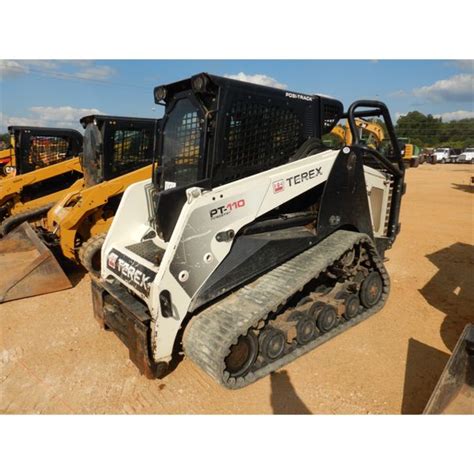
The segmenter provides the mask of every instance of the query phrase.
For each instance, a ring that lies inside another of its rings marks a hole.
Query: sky
[[[445,121],[469,117],[474,117],[473,106],[474,61],[469,60],[218,60],[20,60],[0,60],[0,131],[5,132],[8,125],[20,125],[64,127],[81,129],[79,119],[89,113],[141,117],[161,117],[164,108],[153,103],[153,90],[155,86],[183,79],[199,72],[205,72],[272,86],[306,94],[319,93],[332,96],[342,101],[346,109],[353,100],[374,99],[386,102],[394,120],[412,110],[441,117]]]

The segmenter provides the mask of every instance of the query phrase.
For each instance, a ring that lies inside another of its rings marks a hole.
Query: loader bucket
[[[474,324],[468,324],[461,335],[452,354],[428,403],[424,410],[424,414],[474,414]]]
[[[70,282],[52,253],[43,243],[29,224],[23,223],[0,240],[0,303],[4,302],[62,290],[72,287]]]

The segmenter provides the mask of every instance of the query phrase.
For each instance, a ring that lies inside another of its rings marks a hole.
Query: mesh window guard
[[[28,163],[37,168],[51,165],[52,164],[60,162],[66,159],[69,146],[69,143],[67,139],[59,137],[53,137],[36,136],[31,137],[30,148],[28,159]]]
[[[163,173],[165,182],[175,183],[178,187],[198,181],[198,170],[200,154],[202,125],[198,112],[192,103],[188,99],[183,99],[178,102],[165,126],[163,152],[162,156],[163,162]]]
[[[112,165],[112,174],[117,175],[151,164],[152,160],[152,152],[153,142],[150,130],[143,129],[141,130],[115,130],[113,137],[113,141],[114,157]]]
[[[226,166],[235,168],[242,167],[268,168],[286,162],[289,157],[295,153],[301,143],[301,136],[303,124],[293,111],[281,107],[244,101],[237,101],[232,106],[228,119],[226,130],[226,141],[225,160]]]

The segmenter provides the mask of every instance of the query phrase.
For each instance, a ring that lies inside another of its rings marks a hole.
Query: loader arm
[[[42,182],[68,172],[76,171],[82,173],[79,156],[69,160],[30,172],[22,175],[9,177],[1,180],[0,189],[0,206],[4,205],[8,202],[12,200],[19,206],[16,212],[21,212],[25,210],[26,204],[22,202],[21,197],[22,192],[29,186]],[[34,200],[34,206],[40,206],[57,200],[65,191],[62,190],[56,193],[49,194],[43,197]],[[32,203],[28,203],[30,208]]]
[[[0,150],[0,164],[3,165],[8,164],[10,161],[12,157],[11,151],[10,149]]]
[[[48,228],[58,233],[60,240],[60,246],[64,255],[71,260],[76,260],[76,240],[81,230],[91,235],[107,231],[114,216],[105,215],[101,212],[103,207],[111,198],[121,195],[130,184],[149,178],[151,173],[151,165],[149,165],[124,175],[81,190],[73,190],[52,208],[48,214]]]

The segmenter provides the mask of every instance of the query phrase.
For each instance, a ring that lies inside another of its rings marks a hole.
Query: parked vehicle
[[[421,149],[416,145],[412,144],[410,138],[398,137],[399,147],[401,151],[404,162],[405,168],[414,167],[418,167],[421,162],[420,159]]]
[[[474,148],[470,147],[472,148],[466,148],[457,158],[456,162],[459,163],[473,163],[474,161]]]
[[[433,162],[438,163],[447,163],[456,162],[456,159],[458,155],[458,153],[456,153],[454,149],[447,147],[443,147],[441,148],[436,148],[433,154]]]
[[[432,158],[434,150],[433,148],[423,148],[419,156],[420,160],[420,164],[424,163],[424,162],[428,163],[432,163]]]

